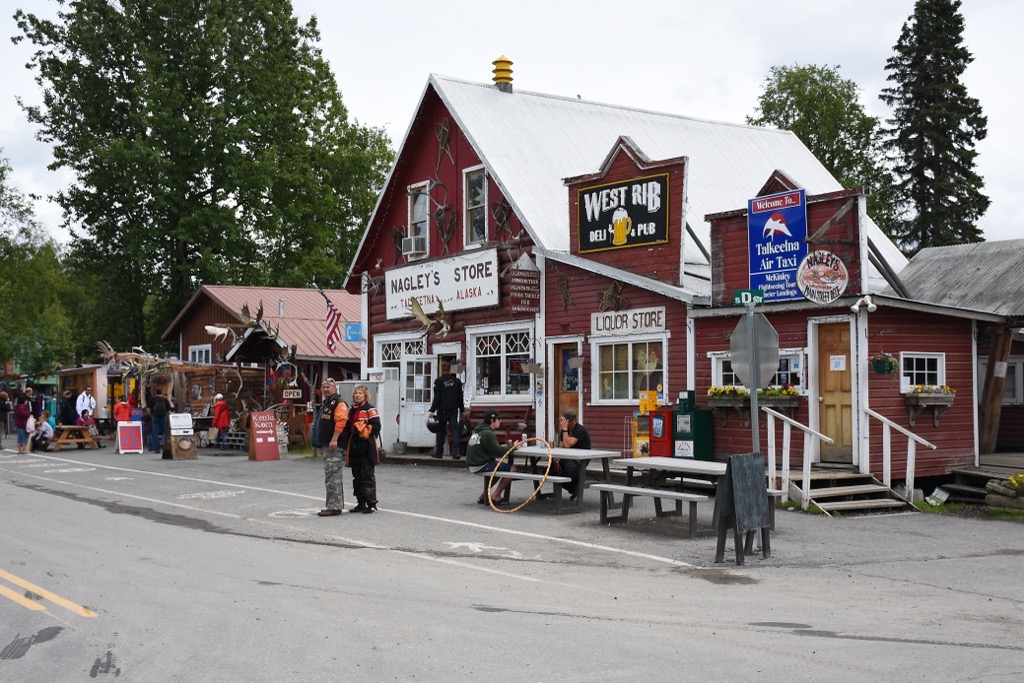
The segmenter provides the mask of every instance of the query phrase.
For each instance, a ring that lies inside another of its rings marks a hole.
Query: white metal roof
[[[708,214],[744,208],[777,169],[814,195],[844,189],[794,134],[786,131],[710,121],[519,90],[510,93],[500,91],[492,84],[480,84],[431,74],[427,87],[435,89],[539,247],[550,252],[569,252],[568,190],[561,180],[597,171],[620,136],[629,136],[650,160],[687,157],[686,220],[706,249],[710,251]],[[870,219],[865,227],[869,237],[895,272],[899,272],[908,260]],[[687,264],[708,264],[701,250],[687,239],[683,257]]]

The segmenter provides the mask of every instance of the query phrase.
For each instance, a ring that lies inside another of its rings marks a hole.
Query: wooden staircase
[[[812,468],[810,487],[810,503],[830,515],[836,511],[848,514],[913,511],[914,507],[898,496],[890,489],[869,474],[862,474],[851,469],[819,468]],[[791,485],[802,488],[803,476],[801,472],[792,472],[791,477]]]
[[[972,468],[953,469],[954,483],[942,484],[942,488],[949,492],[948,502],[955,502],[977,504],[985,504],[986,494],[986,484],[992,480],[1006,479],[1015,472],[1012,468],[1006,468],[1002,471],[998,468]]]

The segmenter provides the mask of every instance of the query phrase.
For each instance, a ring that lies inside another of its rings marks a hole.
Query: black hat
[[[484,424],[488,424],[496,419],[500,419],[500,415],[497,410],[489,410],[484,413],[483,420]]]

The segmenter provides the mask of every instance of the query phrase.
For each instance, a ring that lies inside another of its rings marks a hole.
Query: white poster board
[[[142,423],[131,421],[122,421],[117,423],[117,451],[122,454],[131,453],[144,453],[143,428]]]

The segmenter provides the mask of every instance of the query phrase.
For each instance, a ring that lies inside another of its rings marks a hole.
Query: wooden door
[[[817,325],[817,348],[819,408],[819,431],[833,439],[834,443],[821,443],[821,462],[853,464],[853,406],[850,327],[847,322]]]
[[[554,350],[554,357],[556,361],[555,375],[553,379],[556,398],[555,405],[557,410],[556,417],[551,421],[557,426],[557,416],[561,415],[568,409],[579,410],[579,390],[581,369],[570,367],[568,360],[576,355],[576,343],[557,345]]]

